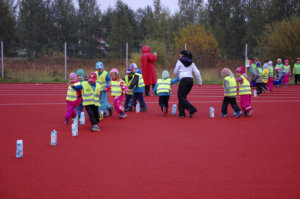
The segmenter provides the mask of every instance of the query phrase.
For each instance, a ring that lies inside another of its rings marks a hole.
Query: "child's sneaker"
[[[228,115],[226,114],[221,114],[218,116],[223,117],[228,117]]]
[[[70,120],[66,118],[65,117],[65,122],[63,123],[68,124],[69,124]]]
[[[100,129],[98,125],[93,125],[91,131],[96,132],[96,131],[100,131]]]
[[[121,113],[119,118],[122,119],[126,118],[127,116],[128,115],[124,112]]]
[[[145,108],[141,108],[140,111],[141,112],[146,112],[147,111],[147,107],[143,107]]]
[[[242,115],[242,111],[241,111],[237,113],[235,113],[235,117],[237,118],[241,116]]]
[[[248,111],[248,115],[247,113],[248,116],[253,115],[251,114],[255,111],[253,110]]]

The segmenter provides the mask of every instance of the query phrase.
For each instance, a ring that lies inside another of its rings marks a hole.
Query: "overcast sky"
[[[153,9],[153,0],[122,0],[122,2],[126,3],[129,7],[135,11],[139,8],[144,8],[148,5],[150,5]],[[161,0],[161,5],[169,9],[172,15],[173,14],[179,10],[178,4],[178,0]],[[114,8],[117,0],[97,0],[98,2],[98,6],[100,3],[100,7],[101,11],[103,11],[107,9],[110,6]]]

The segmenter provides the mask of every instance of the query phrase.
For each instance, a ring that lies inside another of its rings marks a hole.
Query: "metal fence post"
[[[128,69],[128,43],[126,43],[126,70],[125,73]]]
[[[65,59],[65,80],[67,80],[67,44],[65,41],[64,45],[64,49]]]
[[[1,41],[1,65],[2,71],[1,75],[2,73],[2,78],[4,78],[4,59],[3,46],[3,41]]]

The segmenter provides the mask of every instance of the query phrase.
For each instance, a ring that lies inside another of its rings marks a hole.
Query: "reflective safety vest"
[[[101,87],[101,91],[103,91],[104,86],[105,88],[106,82],[106,77],[108,73],[106,73],[108,72],[104,70],[99,77],[99,72],[97,71],[94,72],[97,74],[97,79],[96,83],[98,83]]]
[[[268,72],[269,74],[268,69],[264,69],[263,72],[263,83],[267,83],[268,81],[268,76],[269,78]]]
[[[279,71],[282,71],[284,66],[282,63],[280,64],[276,64],[275,67],[277,67]]]
[[[88,81],[86,81],[82,83],[82,88],[83,86],[82,93],[82,98],[83,106],[91,105],[100,106],[100,102],[99,102],[101,86],[97,83],[96,82],[96,86],[95,91]]]
[[[274,69],[271,65],[271,67],[269,67],[269,77],[274,77]]]
[[[251,73],[254,73],[256,69],[256,63],[252,63],[254,64],[251,64],[251,68],[249,69],[251,69]]]
[[[295,63],[294,66],[293,70],[293,74],[300,74],[300,63]]]
[[[251,95],[252,93],[251,94],[251,89],[250,84],[247,78],[242,75],[240,76],[243,80],[243,83],[241,84],[239,84],[239,95]]]
[[[229,82],[229,91],[227,95],[228,96],[236,96],[237,94],[237,84],[235,78],[230,76],[227,76],[223,79],[226,80]],[[225,96],[225,91],[227,90],[224,89],[224,94]],[[224,87],[224,83],[223,82],[223,87]]]
[[[77,99],[77,93],[75,89],[73,89],[70,85],[68,88],[66,99],[68,101],[76,101]],[[76,86],[80,85],[80,82],[78,82],[73,85]]]
[[[129,78],[127,74],[125,77],[125,84],[129,87],[133,79],[133,76],[129,82]],[[127,95],[133,95],[133,89],[129,89],[129,94]]]
[[[261,68],[257,68],[258,74],[257,75],[261,77],[262,77],[262,69]]]
[[[143,78],[141,74],[136,73],[133,75],[135,75],[139,76],[138,87],[144,87],[145,86]]]
[[[289,74],[290,70],[290,65],[286,66],[285,64],[284,66],[284,72],[285,74]]]
[[[170,93],[171,91],[171,80],[172,79],[168,78],[164,80],[160,79],[157,80],[157,90],[156,92],[157,94],[162,93]]]
[[[122,88],[120,86],[120,82],[122,81],[112,81],[110,82],[111,88],[111,95],[114,96],[120,96],[123,92]]]

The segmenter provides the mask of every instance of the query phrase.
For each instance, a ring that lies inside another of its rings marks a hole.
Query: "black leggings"
[[[187,100],[187,96],[191,90],[193,86],[193,78],[192,78],[186,77],[188,78],[182,78],[180,81],[178,89],[178,99],[179,103],[178,104],[179,116],[185,116],[185,109],[186,109],[191,113],[192,111],[192,113],[196,111],[196,108]]]
[[[166,107],[166,112],[168,112],[168,107],[169,97],[171,96],[159,96],[159,104],[161,108],[161,111],[163,111],[163,107]]]
[[[224,97],[222,105],[222,112],[223,114],[227,114],[227,110],[229,103],[236,113],[239,113],[241,111],[239,107],[236,102],[236,98],[234,97]]]

